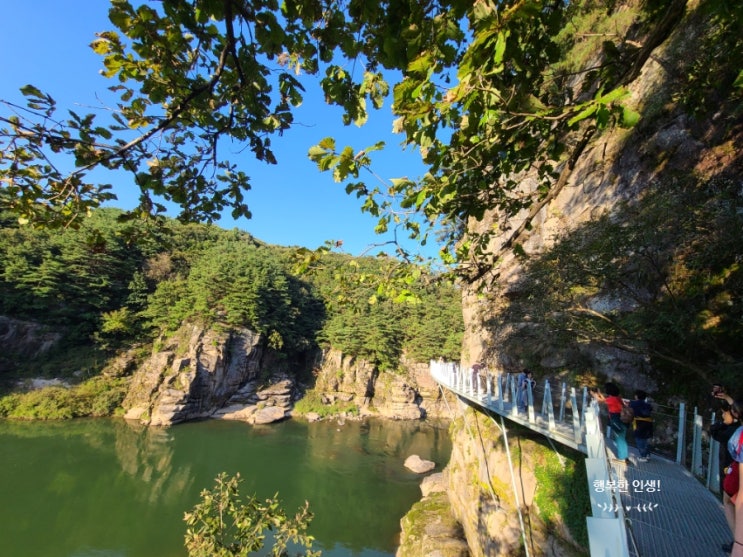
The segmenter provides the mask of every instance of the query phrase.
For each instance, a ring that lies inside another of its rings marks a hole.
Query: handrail
[[[591,555],[606,557],[629,557],[631,544],[634,555],[638,555],[638,548],[631,525],[626,519],[620,490],[597,488],[609,481],[626,482],[623,469],[613,467],[610,461],[600,417],[599,404],[590,398],[587,387],[570,387],[564,382],[556,389],[547,378],[543,386],[526,384],[526,408],[518,408],[517,380],[515,374],[482,369],[464,368],[454,362],[432,361],[430,365],[431,375],[442,387],[446,387],[457,395],[512,421],[584,453],[592,515],[586,518]],[[688,419],[685,403],[680,402],[677,409],[654,403],[654,415],[656,426],[656,448],[664,438],[675,441],[676,463],[703,481],[708,489],[716,492],[720,490],[718,471],[718,444],[706,433],[705,425],[715,421],[714,411],[710,415],[710,420],[705,420],[696,407]],[[553,400],[553,393],[560,392],[559,401]]]
[[[484,368],[474,371],[472,367],[462,367],[457,362],[430,361],[430,370],[433,377],[442,384],[464,396],[470,397],[517,422],[539,431],[557,433],[549,436],[564,442],[564,436],[569,435],[573,441],[564,443],[584,452],[586,412],[591,407],[588,389],[584,386],[578,387],[569,386],[564,382],[553,385],[554,380],[548,379],[532,388],[527,383],[527,413],[520,413],[516,405],[517,395],[516,374]],[[662,428],[656,426],[656,447],[666,442],[673,447],[676,462],[688,470],[702,481],[711,492],[720,493],[717,458],[719,445],[707,434],[708,426],[714,423],[714,412],[707,418],[701,415],[695,407],[691,416],[687,417],[687,405],[681,401],[676,408],[653,402],[656,423],[670,421]],[[553,393],[559,393],[559,400],[554,400]]]

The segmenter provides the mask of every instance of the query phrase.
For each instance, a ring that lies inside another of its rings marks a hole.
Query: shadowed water
[[[404,459],[412,453],[436,462],[438,471],[447,463],[451,445],[445,428],[425,423],[380,421],[308,424],[291,421],[256,428],[242,423],[211,421],[185,424],[167,429],[143,428],[118,420],[79,420],[55,423],[0,423],[0,554],[9,557],[185,557],[183,513],[197,503],[200,490],[212,487],[218,472],[240,473],[244,480],[241,492],[267,498],[278,492],[285,509],[291,514],[307,499],[315,516],[310,529],[325,557],[357,556],[379,557],[394,556],[401,517],[420,496],[420,477],[403,468]]]

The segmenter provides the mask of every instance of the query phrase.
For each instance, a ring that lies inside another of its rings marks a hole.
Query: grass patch
[[[586,516],[590,515],[590,502],[587,487],[587,479],[585,467],[582,456],[577,458],[564,457],[564,467],[560,462],[557,454],[545,448],[539,456],[540,463],[535,466],[534,472],[538,482],[538,486],[535,496],[535,502],[538,508],[540,519],[557,534],[561,532],[560,524],[564,524],[575,540],[580,546],[587,547],[588,543]]]
[[[335,416],[343,414],[355,416],[359,414],[359,406],[352,402],[343,402],[339,401],[329,404],[323,403],[321,395],[315,391],[307,391],[304,397],[296,402],[294,406],[294,412],[300,415],[305,415],[311,413],[316,413],[322,418]]]
[[[0,398],[0,417],[21,420],[55,420],[79,417],[100,417],[114,415],[120,407],[128,388],[128,380],[124,378],[115,378],[99,376],[69,388],[55,386],[24,393],[13,393]]]

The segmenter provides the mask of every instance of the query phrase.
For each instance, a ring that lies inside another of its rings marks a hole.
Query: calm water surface
[[[386,557],[395,555],[400,519],[420,496],[420,477],[403,468],[404,459],[412,453],[436,462],[438,471],[448,462],[450,442],[445,428],[423,423],[381,421],[307,424],[291,421],[256,428],[242,423],[211,421],[179,425],[168,429],[143,428],[117,420],[78,420],[58,423],[17,423],[0,421],[0,557],[183,557],[184,513],[197,502],[200,490],[212,487],[218,472],[240,473],[244,480],[241,492],[267,498],[278,492],[285,509],[291,514],[307,499],[315,516],[310,529],[325,557]]]

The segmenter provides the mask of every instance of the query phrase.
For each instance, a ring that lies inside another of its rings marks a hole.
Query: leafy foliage
[[[524,335],[503,334],[502,345],[513,353],[522,353],[526,344],[530,347],[548,345],[557,351],[589,341],[639,354],[648,354],[650,366],[662,388],[670,385],[669,378],[674,377],[672,394],[693,397],[715,380],[737,384],[742,358],[739,341],[743,319],[743,278],[740,261],[743,251],[743,223],[741,219],[741,195],[734,180],[719,178],[700,185],[692,178],[655,185],[654,191],[638,203],[617,208],[616,214],[585,225],[566,235],[550,250],[527,264],[520,294],[502,306],[489,325],[495,332],[500,323],[531,322],[529,342]]]
[[[604,40],[604,66],[613,70],[588,73],[583,93],[575,93],[561,61],[582,38],[562,32],[577,14],[589,11],[600,16],[621,12],[615,3],[514,0],[499,3],[446,0],[325,3],[319,0],[245,3],[232,0],[199,1],[171,0],[157,4],[111,0],[110,19],[116,30],[99,33],[90,47],[103,58],[104,74],[117,82],[109,89],[119,98],[103,117],[96,114],[58,116],[54,98],[31,85],[23,87],[26,107],[4,102],[6,114],[0,116],[0,177],[5,185],[0,202],[22,220],[46,226],[70,225],[113,196],[109,185],[92,183],[88,173],[94,168],[128,171],[140,192],[140,204],[132,214],[161,213],[168,202],[180,207],[180,219],[212,221],[228,209],[234,217],[251,215],[244,197],[250,186],[248,176],[219,154],[224,140],[233,140],[249,149],[258,161],[275,164],[271,140],[293,124],[293,109],[301,104],[306,86],[320,86],[327,102],[343,107],[343,123],[364,124],[369,105],[379,109],[392,90],[395,129],[405,135],[404,144],[418,148],[430,171],[419,180],[399,178],[380,188],[352,180],[345,189],[363,199],[362,209],[378,217],[377,231],[395,228],[426,243],[429,225],[439,230],[445,245],[442,254],[446,263],[469,263],[471,257],[485,256],[496,229],[480,231],[462,242],[465,223],[494,210],[502,216],[500,228],[508,228],[511,218],[548,196],[569,146],[579,150],[583,136],[616,122],[630,125],[640,116],[620,107],[624,84],[651,48],[629,48],[631,39],[623,30]],[[364,148],[338,147],[330,137],[308,151],[311,158],[338,181],[357,178],[383,144],[379,140]],[[647,4],[652,13],[682,13],[684,1],[663,0]],[[519,186],[518,174],[533,170],[539,181],[533,191]],[[74,159],[75,170],[66,174],[55,162],[60,156]],[[653,26],[660,18],[647,17],[636,22]],[[391,74],[402,76],[392,87],[386,80]]]
[[[185,539],[185,544],[189,557],[229,557],[246,556],[264,549],[269,533],[273,543],[268,554],[274,557],[282,557],[289,554],[290,543],[306,548],[305,557],[317,557],[322,553],[311,551],[314,539],[305,532],[312,518],[307,504],[293,517],[289,517],[281,507],[277,495],[263,502],[252,496],[245,498],[239,493],[240,475],[229,477],[224,472],[216,477],[214,489],[201,491],[201,501],[185,514],[184,519],[188,527]]]
[[[24,393],[16,393],[0,398],[0,417],[16,419],[53,420],[87,416],[96,417],[109,416],[121,405],[128,388],[128,382],[122,378],[95,377],[74,387],[49,387]]]
[[[269,345],[286,357],[304,359],[321,344],[335,346],[350,355],[366,358],[382,369],[396,370],[403,352],[412,358],[457,357],[463,324],[457,289],[433,275],[406,270],[411,276],[405,289],[389,292],[378,286],[381,277],[402,264],[394,258],[353,258],[330,253],[300,278],[291,273],[296,266],[296,254],[292,249],[264,245],[242,231],[222,230],[210,225],[183,224],[165,219],[155,226],[139,221],[120,222],[121,211],[96,209],[82,227],[52,233],[44,229],[30,229],[8,219],[0,230],[0,314],[45,323],[45,330],[65,334],[58,348],[37,359],[7,353],[0,356],[6,367],[21,375],[43,372],[54,377],[84,370],[89,377],[101,368],[108,354],[122,347],[176,331],[187,320],[224,327],[246,327],[262,334]],[[55,397],[73,408],[77,403],[61,391]],[[74,407],[68,414],[80,415]]]
[[[301,415],[305,415],[311,413],[316,413],[322,418],[334,416],[342,414],[349,415],[356,415],[360,412],[357,404],[353,402],[334,401],[331,405],[323,402],[320,395],[316,391],[312,390],[307,392],[294,404],[293,412]]]

